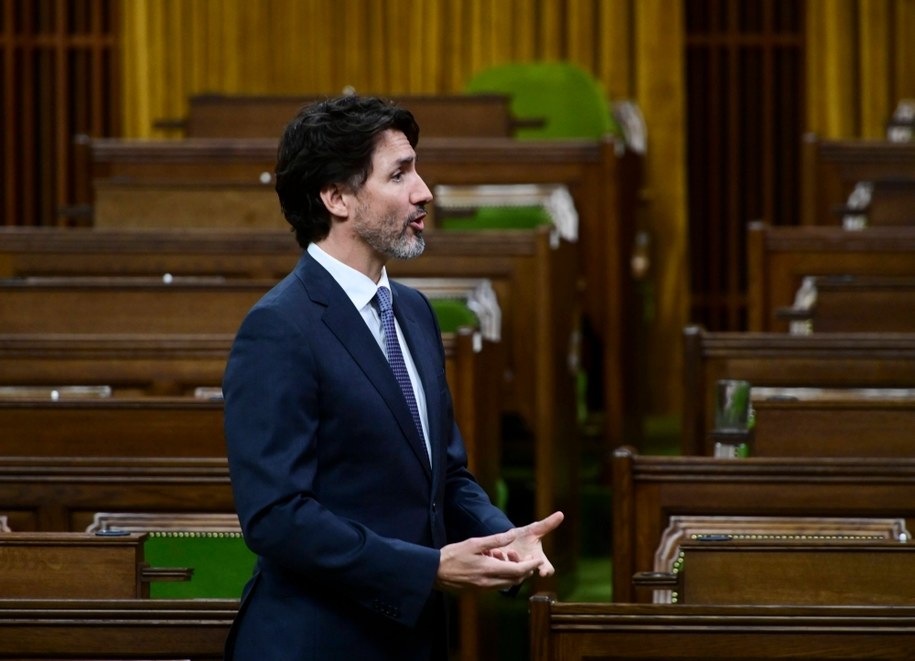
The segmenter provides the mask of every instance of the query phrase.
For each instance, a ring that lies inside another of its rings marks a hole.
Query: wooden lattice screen
[[[3,0],[0,4],[0,123],[0,177],[3,194],[0,204],[0,225],[53,225],[86,223],[88,218],[80,215],[80,207],[89,201],[80,199],[80,178],[85,176],[77,161],[76,135],[109,136],[119,133],[119,85],[116,67],[117,0]]]
[[[688,161],[692,320],[711,330],[746,330],[746,225],[750,220],[764,219],[773,224],[798,224],[800,209],[800,159],[804,111],[804,2],[797,0],[685,0],[688,130]]]

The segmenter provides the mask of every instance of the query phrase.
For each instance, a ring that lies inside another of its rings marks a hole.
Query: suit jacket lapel
[[[424,441],[420,438],[402,393],[387,361],[361,316],[343,290],[330,274],[306,252],[303,256],[296,270],[311,300],[325,307],[322,320],[346,349],[387,404],[398,425],[408,440],[411,449],[423,466],[430,481],[432,476]],[[423,376],[424,385],[427,379]]]

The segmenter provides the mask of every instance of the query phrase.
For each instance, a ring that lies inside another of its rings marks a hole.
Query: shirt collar
[[[345,264],[332,256],[316,244],[311,242],[307,249],[308,253],[327,270],[359,310],[371,302],[374,297],[378,287],[384,286],[390,289],[390,285],[385,267],[382,267],[381,275],[377,284],[367,276]]]

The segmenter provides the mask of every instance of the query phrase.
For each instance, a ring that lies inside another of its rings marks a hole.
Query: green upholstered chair
[[[150,597],[169,599],[192,598],[239,598],[246,583],[251,577],[256,557],[246,545],[240,532],[190,531],[163,530],[149,532],[144,545],[145,560],[150,567],[161,568],[191,568],[193,572],[189,581],[155,581],[150,584]]]
[[[599,82],[588,72],[574,64],[558,62],[511,63],[493,66],[476,74],[465,86],[465,93],[502,93],[511,95],[511,108],[514,116],[523,120],[544,120],[542,126],[518,129],[516,136],[520,139],[567,138],[598,138],[608,133],[620,134],[619,128],[613,118],[605,92]]]

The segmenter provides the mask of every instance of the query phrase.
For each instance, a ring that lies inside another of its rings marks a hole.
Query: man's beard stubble
[[[356,231],[374,250],[389,257],[399,259],[412,259],[421,255],[424,251],[425,243],[422,232],[411,233],[410,224],[415,220],[416,216],[411,216],[401,226],[401,232],[396,236],[392,237],[389,229],[393,225],[390,218],[385,219],[377,225],[372,226],[364,220],[365,216],[361,212],[357,217]]]

